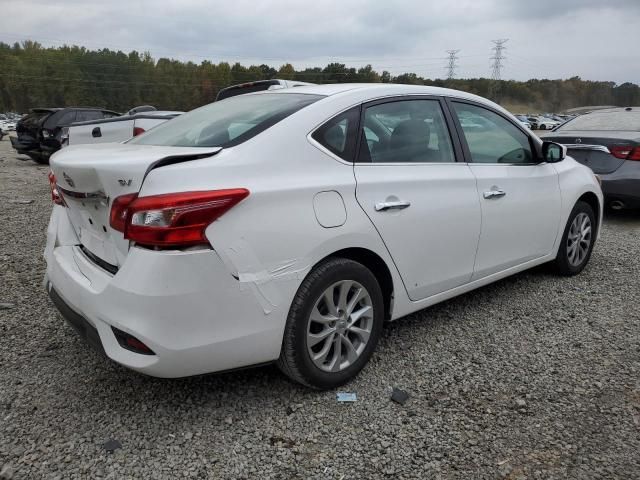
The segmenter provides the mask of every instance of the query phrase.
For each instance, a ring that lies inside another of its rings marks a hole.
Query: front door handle
[[[92,137],[96,138],[101,137],[101,131],[100,127],[95,127],[92,131]]]
[[[376,211],[399,210],[407,208],[411,205],[410,202],[404,201],[389,201],[385,202],[380,202],[375,204],[375,209]]]
[[[504,197],[507,193],[503,190],[498,189],[496,190],[485,191],[482,196],[486,199],[497,198]]]

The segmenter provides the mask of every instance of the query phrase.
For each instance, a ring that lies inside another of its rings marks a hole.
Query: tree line
[[[297,70],[289,63],[277,69],[265,64],[247,66],[237,63],[203,61],[199,63],[163,58],[156,60],[147,52],[132,51],[128,53],[107,49],[91,50],[78,46],[45,47],[33,40],[11,45],[0,42],[0,111],[15,111],[23,113],[34,107],[81,106],[96,106],[124,112],[136,105],[150,104],[164,110],[189,110],[214,101],[218,91],[226,86],[256,80],[278,78],[317,83],[374,82],[440,86],[462,90],[490,98],[513,110],[524,112],[559,112],[569,108],[590,105],[640,105],[640,87],[633,83],[617,84],[613,82],[583,80],[578,77],[566,79],[532,79],[524,82],[509,80],[495,82],[487,78],[459,79],[434,79],[424,78],[412,73],[393,75],[387,71],[377,72],[369,65],[359,68],[348,67],[341,63],[332,63],[324,67],[316,67]]]

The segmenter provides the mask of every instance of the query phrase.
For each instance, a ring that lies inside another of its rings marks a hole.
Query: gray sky
[[[279,65],[289,62],[297,68],[308,66],[324,66],[332,60],[356,67],[371,63],[376,71],[388,70],[394,74],[411,71],[431,79],[445,76],[445,49],[460,49],[457,74],[458,78],[491,76],[491,39],[508,38],[503,78],[523,80],[531,78],[566,78],[577,75],[584,79],[640,82],[640,0],[462,0],[434,1],[428,0],[394,1],[336,0],[287,1],[231,0],[219,1],[193,0],[21,0],[4,3],[0,20],[0,41],[11,43],[29,38],[47,45],[76,44],[92,48],[150,51],[155,58],[170,57],[197,62],[204,60]]]

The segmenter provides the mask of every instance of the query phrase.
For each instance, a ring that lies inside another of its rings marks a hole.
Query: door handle
[[[485,191],[482,196],[486,199],[497,198],[504,197],[507,193],[503,190],[498,190],[500,189],[496,190]]]
[[[101,131],[100,127],[95,127],[92,131],[92,137],[96,138],[101,137]]]
[[[407,208],[411,205],[410,202],[404,201],[388,201],[386,202],[380,202],[375,204],[375,211],[399,210]]]

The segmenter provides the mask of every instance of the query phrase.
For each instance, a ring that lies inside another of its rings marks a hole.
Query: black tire
[[[317,266],[309,273],[300,286],[292,303],[285,328],[281,353],[277,363],[280,370],[291,379],[306,386],[321,390],[334,388],[347,382],[355,377],[368,361],[376,347],[381,334],[384,317],[384,304],[382,292],[377,280],[370,270],[358,262],[342,258],[331,258]],[[344,280],[353,280],[365,288],[371,299],[373,318],[370,336],[360,356],[349,366],[337,372],[326,372],[316,366],[310,356],[307,346],[307,336],[308,324],[311,312],[321,295],[334,284]]]
[[[574,207],[567,221],[556,258],[554,262],[555,271],[561,275],[570,276],[579,274],[586,266],[589,261],[595,242],[597,234],[597,224],[595,214],[591,206],[587,203],[579,200]],[[571,226],[574,221],[580,214],[586,214],[589,218],[591,226],[591,232],[590,241],[586,255],[577,265],[573,265],[569,260],[568,245],[568,239]]]
[[[540,131],[541,130],[546,130],[546,125],[542,124],[539,126]]]

